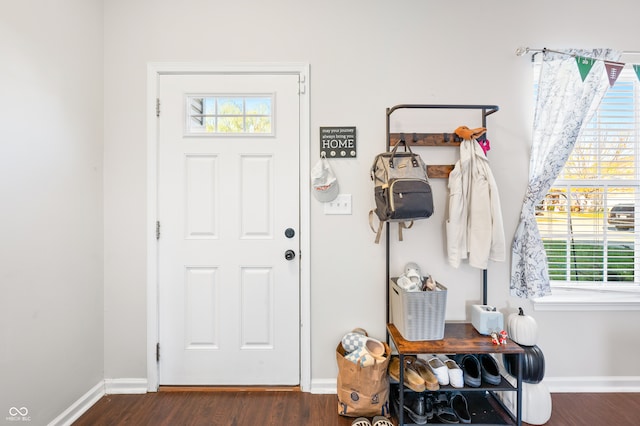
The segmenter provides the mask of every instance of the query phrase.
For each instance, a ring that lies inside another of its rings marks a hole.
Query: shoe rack
[[[401,366],[405,364],[405,357],[421,354],[445,354],[451,356],[455,354],[518,354],[518,368],[517,387],[512,386],[503,376],[499,385],[492,385],[482,382],[481,387],[470,387],[466,385],[461,388],[455,388],[450,385],[440,386],[440,390],[432,392],[461,392],[468,401],[472,424],[514,424],[521,426],[522,376],[522,355],[524,351],[519,345],[510,341],[503,345],[494,345],[489,337],[480,335],[470,323],[446,323],[444,336],[443,340],[423,341],[409,341],[403,338],[394,324],[387,324],[387,330],[389,337],[396,349]],[[392,386],[397,386],[398,392],[398,402],[395,414],[398,420],[398,425],[414,425],[405,421],[404,405],[405,393],[414,391],[400,385],[404,380],[404,368],[400,368],[399,380],[396,384],[392,379]],[[498,391],[517,391],[518,409],[514,419],[510,413],[492,393]],[[438,424],[437,419],[428,420],[428,424]],[[395,398],[394,392],[390,392],[390,398]],[[391,406],[396,407],[395,401],[391,401]]]
[[[452,356],[459,354],[517,354],[518,374],[516,386],[512,386],[503,376],[499,385],[493,385],[482,382],[481,387],[470,387],[466,385],[462,388],[455,388],[449,385],[441,386],[439,392],[461,392],[468,401],[472,424],[494,425],[499,424],[522,425],[522,355],[525,351],[514,342],[509,341],[504,345],[494,345],[489,337],[480,335],[470,323],[445,323],[444,338],[440,340],[420,341],[408,341],[403,337],[394,324],[389,323],[389,295],[387,289],[387,328],[388,342],[396,348],[401,367],[398,382],[391,381],[392,387],[397,387],[397,401],[389,401],[394,407],[399,426],[414,424],[406,423],[404,405],[405,393],[415,393],[403,385],[405,357],[423,354],[443,354]],[[387,137],[387,150],[402,140],[410,146],[445,146],[458,147],[462,140],[453,133],[390,133],[390,125],[393,112],[402,109],[428,109],[479,110],[482,116],[482,127],[486,127],[486,118],[500,109],[496,105],[446,105],[402,104],[387,109],[386,133]],[[517,392],[517,411],[514,417],[495,395],[495,391],[510,391]],[[454,165],[427,165],[428,178],[447,178]],[[390,275],[390,228],[387,222],[386,231],[386,273],[385,288],[389,289]],[[487,305],[487,270],[483,269],[481,279],[483,304]],[[427,420],[429,424],[439,424],[435,417],[431,420]],[[390,394],[390,400],[395,398],[393,390]]]

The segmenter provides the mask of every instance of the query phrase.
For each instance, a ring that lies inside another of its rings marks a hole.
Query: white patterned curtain
[[[572,150],[583,124],[588,122],[597,108],[609,86],[607,75],[603,61],[596,61],[583,83],[575,57],[579,56],[617,61],[621,53],[610,49],[579,50],[572,49],[566,51],[569,55],[545,51],[541,68],[535,112],[529,173],[529,181],[524,200],[519,224],[513,239],[510,289],[511,295],[523,298],[538,297],[551,294],[546,255],[535,217],[535,208],[545,196],[562,170]]]

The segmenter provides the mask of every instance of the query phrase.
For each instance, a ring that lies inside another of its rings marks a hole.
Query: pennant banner
[[[576,59],[577,63],[581,76],[583,82],[584,82],[595,62],[594,58],[589,58],[580,56],[576,56]]]
[[[607,61],[604,61],[607,74],[609,81],[610,86],[614,85],[622,70],[625,64],[623,63]]]
[[[605,63],[605,67],[610,86],[614,86],[614,85],[627,64],[621,62],[610,61],[597,58],[593,58],[575,55],[565,52],[550,50],[546,49],[540,50],[544,53],[551,52],[568,55],[575,57],[578,68],[583,82],[585,81],[596,61],[602,61]],[[628,64],[632,66],[639,81],[640,81],[640,64]]]

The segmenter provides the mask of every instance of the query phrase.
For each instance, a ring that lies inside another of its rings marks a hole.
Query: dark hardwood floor
[[[335,395],[312,394],[296,391],[270,391],[256,390],[234,391],[194,391],[187,392],[165,391],[140,395],[106,395],[74,423],[74,426],[127,425],[169,425],[173,426],[204,425],[237,426],[350,426],[353,419],[337,415],[337,400]],[[551,419],[545,424],[550,426],[640,426],[640,393],[602,393],[596,394],[574,393],[552,393],[553,409]]]

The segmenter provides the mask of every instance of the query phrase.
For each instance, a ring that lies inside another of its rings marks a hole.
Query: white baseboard
[[[547,385],[551,393],[613,393],[640,392],[640,376],[611,376],[609,377],[604,376],[600,377],[545,377],[544,381]]]
[[[148,383],[147,379],[126,378],[126,379],[104,379],[105,387],[105,394],[145,394],[148,390]]]
[[[319,379],[311,380],[311,386],[309,392],[313,394],[337,394],[337,378],[331,379]]]
[[[69,426],[96,403],[106,394],[143,394],[147,392],[147,379],[106,379],[101,381],[75,402],[61,414],[48,424],[48,426]]]
[[[98,401],[105,393],[105,388],[104,381],[101,381],[91,389],[51,422],[50,422],[48,426],[69,426]]]
[[[613,393],[640,392],[640,376],[631,377],[615,376],[609,377],[545,377],[544,382],[552,393]],[[311,381],[311,386],[310,393],[319,394],[337,394],[337,379],[316,379]]]

